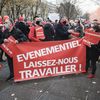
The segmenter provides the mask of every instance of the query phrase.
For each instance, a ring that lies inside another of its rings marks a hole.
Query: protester
[[[55,20],[54,24],[54,28],[56,28],[58,23],[58,20]]]
[[[44,41],[53,41],[55,36],[55,31],[54,26],[50,23],[46,23],[44,26],[44,31],[45,37]]]
[[[75,24],[74,20],[69,20],[69,23],[70,29],[74,29],[75,25]]]
[[[91,47],[87,47],[87,49],[86,54],[87,52],[86,59],[86,72],[88,72],[88,70],[91,66],[92,71],[91,74],[88,75],[88,78],[94,78],[95,76],[96,71],[97,67],[96,64],[96,60],[97,62],[100,55],[100,40],[98,44],[91,44]],[[92,28],[93,28],[95,32],[100,33],[100,26],[96,23],[95,23]]]
[[[69,37],[71,30],[70,32],[68,31],[69,29],[68,21],[67,18],[63,17],[64,18],[61,18],[55,29],[55,40],[65,40],[69,39]]]
[[[29,31],[28,37],[31,41],[36,42],[42,41],[46,38],[45,37],[42,25],[41,21],[43,21],[39,18],[36,18],[35,21],[35,25],[30,28],[30,33]]]
[[[3,24],[3,21],[1,15],[0,18],[0,24]]]
[[[100,32],[100,25],[99,25],[97,20],[94,20],[90,28],[90,22],[81,22],[81,20],[77,19],[75,21],[73,20],[68,21],[66,17],[61,18],[59,22],[56,19],[55,23],[51,23],[53,22],[48,18],[48,22],[43,21],[43,19],[37,16],[33,19],[35,19],[33,22],[28,20],[27,22],[24,21],[24,17],[22,16],[19,17],[17,21],[16,19],[15,25],[14,23],[13,25],[9,18],[7,15],[3,17],[4,23],[4,25],[1,17],[0,18],[0,44],[5,43],[9,43],[8,37],[11,36],[12,36],[16,39],[16,43],[18,43],[30,40],[31,41],[35,42],[48,41],[61,40],[65,40],[70,39],[70,34],[75,31],[79,33],[79,37],[83,37],[85,34],[84,35],[84,30],[85,28],[94,32],[94,31],[98,33]],[[92,72],[91,73],[88,77],[89,78],[93,78],[95,77],[96,69],[96,60],[97,62],[99,55],[100,57],[100,41],[97,45],[92,44],[91,47],[87,47],[86,68],[87,73],[90,67],[92,68]],[[12,58],[7,54],[6,54],[9,67],[10,73],[9,77],[6,79],[8,80],[14,77],[13,64]],[[2,60],[2,56],[3,54],[1,49],[0,60],[1,62]],[[33,23],[34,21],[34,25]]]
[[[0,23],[0,45],[3,41],[3,34],[2,30],[3,28],[3,24]],[[4,61],[3,58],[3,51],[0,47],[0,62]]]
[[[1,44],[4,43],[9,43],[8,37],[11,36],[12,36],[16,39],[16,43],[21,43],[19,42],[27,41],[28,40],[24,33],[17,28],[15,27],[10,27],[10,26],[9,22],[11,21],[6,21],[9,23],[6,23],[4,32],[3,32],[2,36],[2,40]],[[10,74],[8,78],[6,79],[8,80],[12,79],[14,76],[13,65],[13,61],[11,57],[7,54],[6,54],[9,68],[10,72]],[[7,20],[8,20],[8,19],[7,18]],[[7,26],[7,27],[6,28],[6,26]]]
[[[3,37],[2,27],[3,29],[3,24],[0,24],[0,45],[2,42],[2,37],[3,39],[2,35]]]
[[[91,22],[89,20],[85,20],[83,23],[84,27],[84,29],[91,28]]]
[[[31,24],[34,24],[30,21],[27,21],[26,24],[28,27],[32,27],[33,25]]]
[[[84,35],[84,27],[81,21],[77,19],[76,19],[74,24],[74,28],[76,32],[79,32],[79,37],[83,37]]]
[[[21,31],[28,37],[28,34],[30,30],[26,23],[25,24],[24,19],[21,15],[18,20],[15,24],[15,27],[19,29]]]
[[[6,22],[4,21],[9,20],[9,16],[8,15],[4,15],[6,16],[3,16],[3,21]]]

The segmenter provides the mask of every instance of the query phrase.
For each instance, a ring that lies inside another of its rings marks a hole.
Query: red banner
[[[15,45],[15,47],[13,47],[13,53],[14,71],[14,78],[15,82],[20,81],[28,80],[33,79],[48,77],[61,75],[77,73],[85,72],[86,54],[86,48],[84,44],[82,43],[82,39],[74,39],[76,40],[62,41],[44,42],[39,42],[23,43]]]
[[[14,37],[10,36],[8,39],[9,42],[8,43],[4,43],[0,45],[0,46],[5,52],[6,53],[11,57],[13,57],[13,53],[12,50],[13,52],[13,47],[16,43],[15,44],[16,39],[15,41]]]
[[[71,35],[75,37],[79,37],[79,32],[75,32],[71,33]]]
[[[93,44],[98,44],[100,40],[100,33],[96,32],[92,31],[94,30],[87,29],[83,32],[85,32],[84,40]],[[79,37],[79,33],[77,32],[73,32],[72,35],[76,37]]]
[[[86,31],[85,32],[85,40],[86,40],[94,44],[98,44],[100,40],[100,33],[92,32],[88,31],[90,32]]]

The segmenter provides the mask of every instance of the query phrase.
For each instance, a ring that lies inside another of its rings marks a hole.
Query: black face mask
[[[66,21],[64,21],[63,24],[66,25]]]
[[[94,28],[95,32],[100,32],[100,27],[98,25],[94,25],[93,30]]]
[[[2,28],[4,27],[0,27],[0,30],[4,29]]]

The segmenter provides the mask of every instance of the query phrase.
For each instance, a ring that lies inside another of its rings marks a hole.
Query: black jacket
[[[50,41],[54,40],[54,38],[55,34],[53,25],[49,23],[48,23],[42,28],[44,29],[45,41]]]
[[[69,26],[67,25],[63,25],[59,23],[59,25],[58,23],[55,29],[55,33],[56,37],[55,35],[55,40],[64,40],[68,39],[68,35],[69,37],[70,33],[68,33]]]
[[[83,29],[81,25],[79,23],[78,25],[74,27],[75,31],[80,33],[79,36],[79,37],[83,37],[84,35]]]
[[[4,43],[3,42],[3,33],[4,32],[0,31],[0,44]]]
[[[15,27],[20,30],[28,37],[28,34],[30,30],[28,26],[29,25],[27,25],[23,22],[16,22]]]
[[[8,29],[3,32],[2,41],[5,39],[6,39],[10,36],[12,36],[17,40],[19,41],[17,42],[23,42],[28,40],[28,39],[23,32],[18,29],[14,27],[9,33],[9,30]]]

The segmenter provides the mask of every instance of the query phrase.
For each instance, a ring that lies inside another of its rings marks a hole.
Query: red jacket
[[[28,37],[31,41],[38,42],[41,40],[39,39],[44,39],[45,38],[43,30],[44,29],[40,26],[35,26],[37,27],[33,26],[31,28],[30,26],[30,31],[28,35]]]

